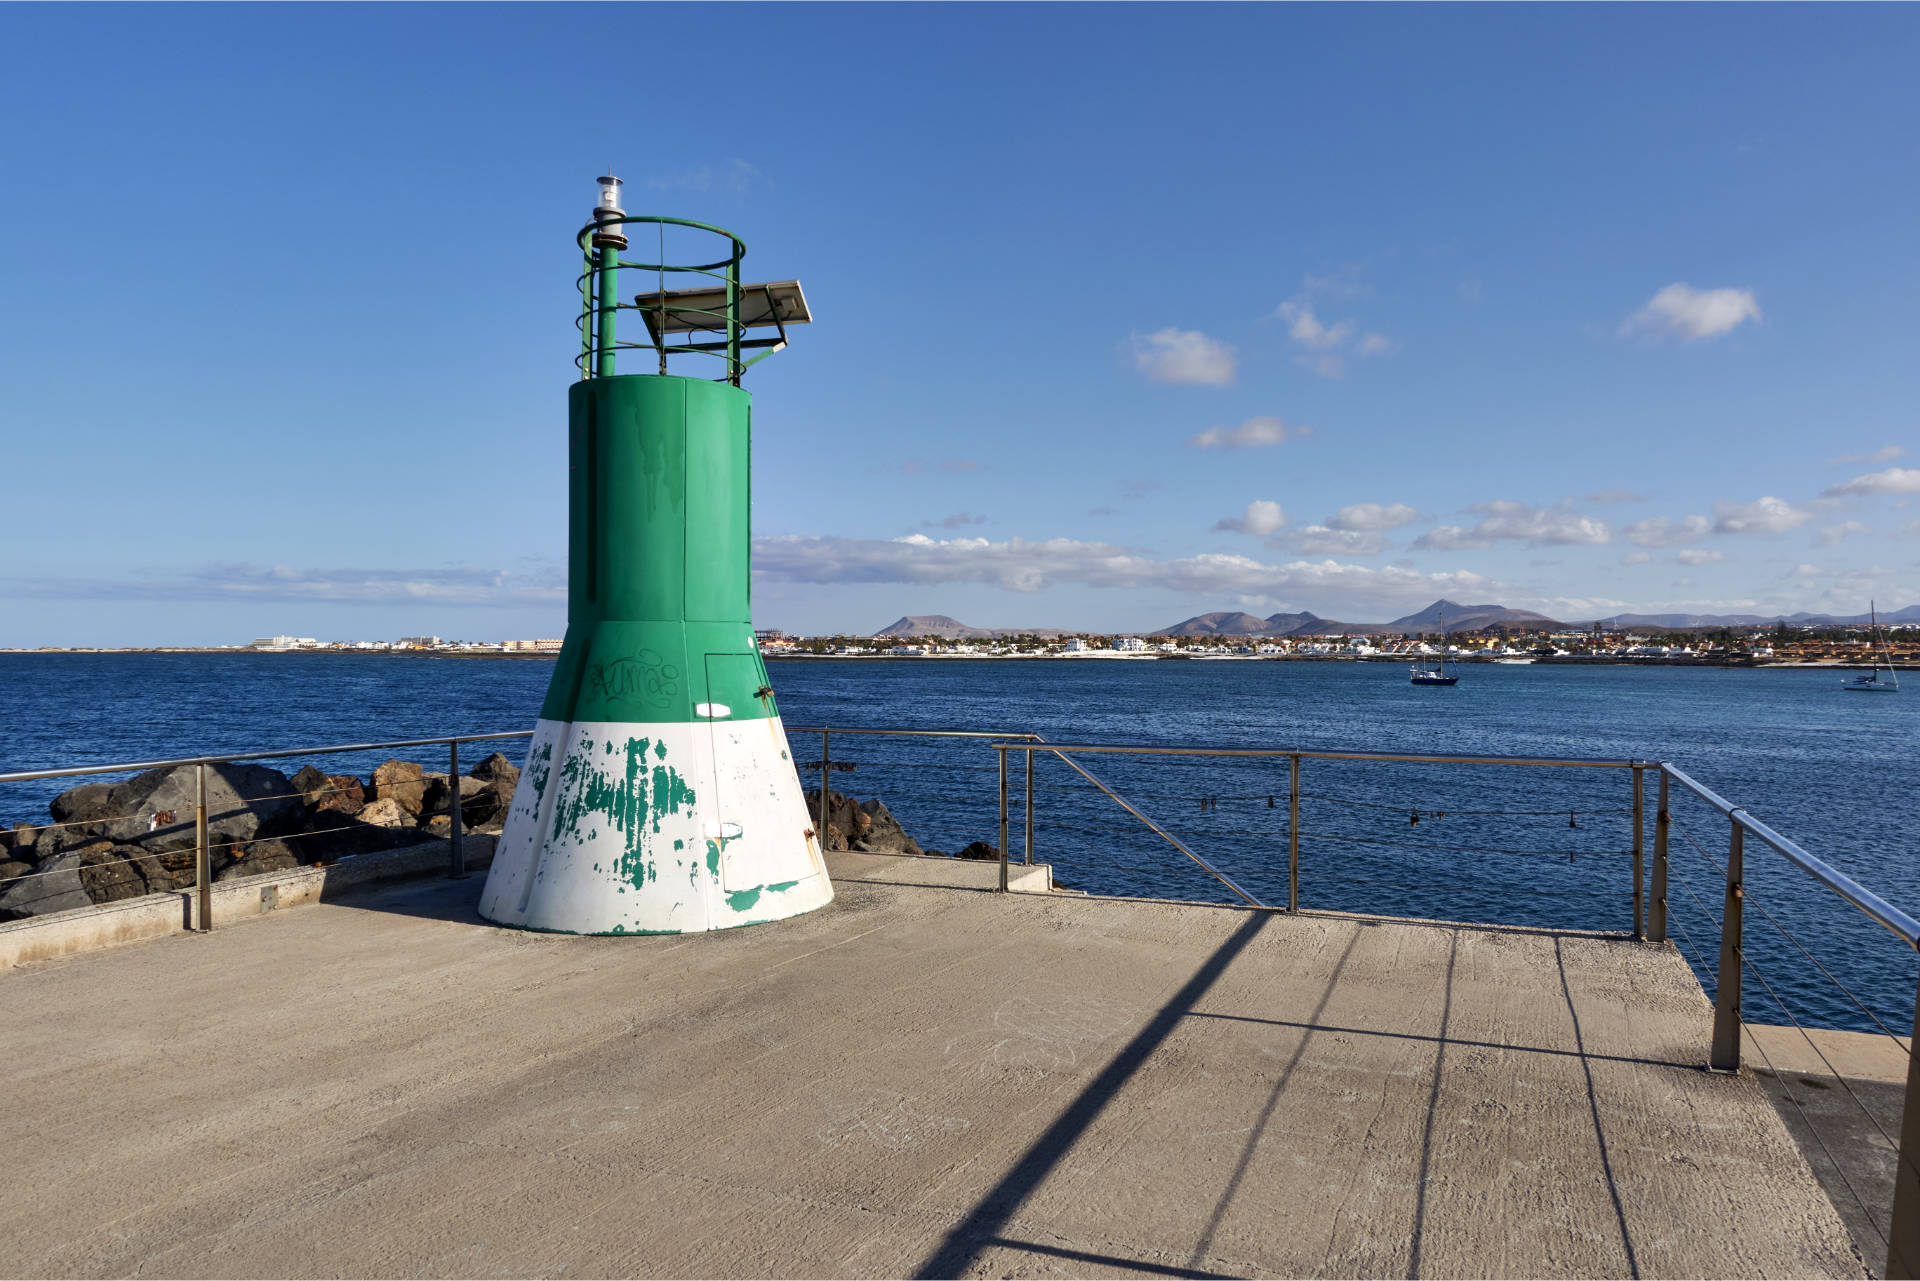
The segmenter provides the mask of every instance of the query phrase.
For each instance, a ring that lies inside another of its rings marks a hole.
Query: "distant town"
[[[1598,630],[1520,631],[1506,628],[1464,633],[1304,638],[1261,636],[1015,635],[985,640],[898,636],[848,637],[763,636],[761,644],[766,657],[821,658],[994,658],[1393,661],[1445,658],[1455,662],[1685,664],[1723,666],[1870,666],[1881,650],[1865,629],[1776,626],[1698,634]],[[1920,668],[1920,625],[1907,624],[1887,629],[1888,651],[1894,666]]]
[[[1350,633],[1288,635],[1249,615],[1204,615],[1156,633],[1122,633],[974,629],[944,616],[906,617],[875,634],[806,635],[765,628],[754,633],[766,658],[970,659],[1410,661],[1443,657],[1456,662],[1685,664],[1751,666],[1870,665],[1880,653],[1899,667],[1920,668],[1920,621],[1881,622],[1878,631],[1852,621],[1661,627],[1622,627],[1608,620],[1578,626],[1513,619],[1458,627],[1450,620],[1429,630],[1385,631],[1382,624],[1354,624]],[[387,640],[330,640],[277,634],[230,646],[113,648],[43,647],[0,652],[62,652],[325,653],[552,658],[564,647],[562,638],[465,640],[423,635]],[[1212,630],[1244,623],[1244,630]]]

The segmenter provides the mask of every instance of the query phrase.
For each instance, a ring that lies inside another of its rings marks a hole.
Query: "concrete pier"
[[[1864,1276],[1862,1259],[1758,1082],[1703,1072],[1710,1009],[1676,951],[1615,938],[1034,894],[994,894],[958,873],[861,856],[831,863],[839,896],[818,913],[752,929],[664,938],[574,938],[494,929],[474,915],[480,880],[421,882],[0,974],[0,1079],[6,1089],[8,1194],[0,1200],[0,1272],[8,1275],[739,1276]]]

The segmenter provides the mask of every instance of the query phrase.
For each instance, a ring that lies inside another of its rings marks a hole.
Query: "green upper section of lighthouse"
[[[774,705],[752,636],[750,595],[751,397],[739,386],[746,367],[785,346],[787,326],[811,319],[796,281],[743,285],[739,273],[745,245],[728,231],[685,220],[627,215],[619,209],[618,179],[607,177],[591,224],[576,237],[583,253],[580,374],[569,393],[569,600],[567,640],[541,713],[548,719],[651,722],[772,716]],[[644,262],[621,257],[633,241],[656,250]],[[690,242],[694,249],[670,264],[669,251]],[[647,289],[622,302],[622,285]]]

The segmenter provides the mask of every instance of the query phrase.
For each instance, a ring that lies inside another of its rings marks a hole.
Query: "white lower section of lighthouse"
[[[540,720],[481,896],[480,915],[500,925],[581,934],[675,933],[704,931],[781,919],[821,907],[834,896],[780,720],[776,718],[659,723]]]

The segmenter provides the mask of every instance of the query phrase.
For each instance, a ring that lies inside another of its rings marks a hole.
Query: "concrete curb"
[[[186,889],[0,923],[0,970],[195,929],[198,925],[197,894]],[[391,850],[350,857],[325,866],[289,869],[217,882],[211,887],[213,927],[276,910],[315,904],[362,885],[389,880],[445,874],[448,864],[448,842],[440,840]],[[489,834],[467,834],[462,843],[469,872],[487,869],[493,856],[496,837]]]

